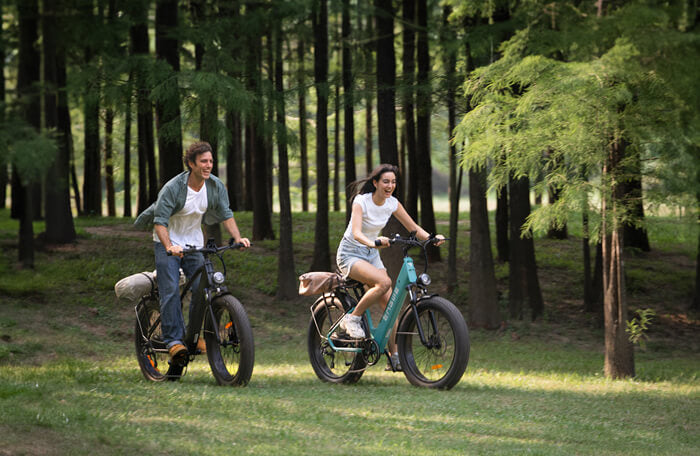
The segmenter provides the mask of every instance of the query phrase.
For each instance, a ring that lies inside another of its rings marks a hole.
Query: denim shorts
[[[364,246],[358,246],[349,242],[344,237],[340,243],[336,255],[336,259],[337,265],[344,278],[347,278],[354,263],[359,260],[364,260],[379,269],[386,269],[381,260],[378,249],[371,248]]]

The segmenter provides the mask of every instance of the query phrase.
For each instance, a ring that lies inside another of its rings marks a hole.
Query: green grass
[[[274,299],[277,241],[256,242],[251,251],[226,255],[229,285],[246,307],[253,325],[256,342],[256,363],[250,385],[244,388],[217,387],[204,356],[196,359],[181,382],[152,384],[142,378],[133,353],[133,305],[117,301],[111,288],[122,276],[153,268],[150,233],[130,230],[122,219],[76,219],[80,240],[75,246],[43,248],[37,252],[36,271],[22,271],[16,267],[16,226],[4,210],[0,215],[0,322],[0,454],[104,455],[159,454],[167,455],[214,454],[476,455],[696,455],[700,446],[700,349],[697,342],[697,316],[686,313],[680,303],[691,291],[696,236],[663,235],[674,231],[673,219],[653,219],[652,246],[664,245],[650,254],[629,255],[627,260],[630,307],[657,307],[658,320],[653,323],[646,349],[636,351],[636,379],[612,381],[603,377],[603,330],[580,311],[580,245],[577,239],[566,241],[535,240],[538,264],[547,312],[544,321],[509,321],[501,331],[472,330],[470,364],[462,381],[449,392],[413,388],[402,374],[383,372],[383,362],[367,371],[356,385],[329,385],[317,379],[308,361],[305,344],[311,298],[279,302]],[[314,214],[294,214],[295,265],[298,273],[307,271],[314,247]],[[466,236],[459,234],[459,271],[467,270],[468,246]],[[451,297],[467,313],[468,289],[464,283]],[[443,290],[444,262],[430,267],[438,290]],[[236,214],[242,233],[252,233],[251,213]],[[331,214],[331,234],[343,232],[344,214]],[[508,265],[498,265],[499,291],[506,291]],[[468,226],[468,214],[462,215],[461,234]]]

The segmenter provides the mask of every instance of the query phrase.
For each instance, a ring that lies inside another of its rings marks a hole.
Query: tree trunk
[[[59,59],[65,59],[65,53],[57,48],[58,38],[60,31],[57,13],[62,13],[62,4],[58,2],[45,2],[44,7],[42,25],[43,30],[44,82],[45,89],[44,102],[44,116],[46,129],[61,132],[57,137],[58,148],[57,155],[53,165],[49,169],[46,177],[45,194],[45,219],[46,225],[45,240],[50,243],[66,243],[73,242],[76,237],[70,204],[69,181],[70,158],[69,139],[65,136],[64,127],[59,120],[59,104],[66,103],[65,88],[65,64],[59,64]],[[62,69],[63,75],[58,74]]]
[[[509,298],[509,310],[512,318],[522,319],[524,315],[524,308],[526,304],[530,307],[532,321],[543,314],[543,301],[538,279],[533,240],[530,232],[522,233],[522,227],[530,213],[529,182],[527,177],[516,178],[510,178],[510,220],[511,224],[510,237]]]
[[[6,54],[3,35],[2,32],[2,14],[3,12],[2,3],[0,0],[0,121],[4,122],[5,118],[6,86],[6,82],[4,73],[5,69],[5,62]],[[7,191],[7,187],[9,183],[8,164],[4,161],[0,163],[0,209],[6,208]]]
[[[498,261],[502,263],[509,261],[510,254],[509,247],[509,224],[508,209],[509,205],[508,196],[509,191],[508,186],[504,186],[498,190],[497,199],[497,204],[495,216],[496,234],[496,241]]]
[[[378,129],[378,138],[380,162],[398,165],[398,156],[396,130],[395,101],[396,69],[393,32],[394,26],[392,0],[374,0],[376,14],[375,19],[377,27],[376,54],[377,107]],[[401,190],[397,188],[396,194],[401,194]]]
[[[293,251],[292,228],[292,213],[291,209],[289,175],[287,147],[283,73],[282,38],[281,25],[277,25],[275,36],[275,80],[277,107],[277,139],[279,168],[278,187],[280,210],[280,237],[277,282],[278,284],[276,296],[277,300],[289,300],[297,297],[297,282]]]
[[[36,88],[40,81],[40,57],[37,44],[38,38],[38,26],[39,12],[36,0],[25,0],[17,3],[19,38],[17,80],[17,94],[22,106],[20,114],[24,120],[38,132],[40,128],[40,98]],[[23,268],[34,268],[34,233],[33,229],[34,211],[33,183],[29,181],[20,179],[17,168],[13,168],[13,178],[18,181],[12,193],[13,202],[17,196],[17,209],[19,220],[18,247],[18,258]]]
[[[639,152],[632,151],[631,156],[627,157],[628,165],[626,172],[627,176],[621,184],[626,206],[633,221],[623,223],[623,233],[624,247],[632,247],[648,253],[651,249],[646,228],[644,226],[644,213],[641,168],[641,160]],[[629,153],[630,149],[625,149]]]
[[[469,316],[470,326],[492,329],[499,327],[501,320],[498,303],[497,287],[491,247],[486,195],[486,172],[484,168],[480,170],[470,170],[469,175],[470,225],[471,223],[470,244]]]
[[[147,81],[147,74],[145,70],[149,52],[149,44],[147,11],[147,5],[136,3],[131,11],[133,24],[130,29],[131,53],[141,64],[137,63],[134,76],[136,91],[137,113],[137,139],[138,161],[138,181],[137,214],[141,212],[157,199],[158,183],[155,162],[153,119],[153,107],[150,98],[150,90]]]
[[[415,85],[415,35],[416,21],[415,14],[416,0],[403,0],[403,55],[402,59],[403,71],[402,83],[403,87],[402,105],[403,103],[405,142],[408,171],[403,170],[404,176],[403,180],[406,191],[405,209],[414,220],[418,220],[418,174],[419,170],[416,153],[416,130],[414,109]]]
[[[107,108],[105,115],[105,185],[107,201],[107,208],[108,216],[112,217],[116,217],[115,196],[114,176],[113,155],[113,138],[114,112],[113,108]]]
[[[551,239],[555,239],[562,240],[568,238],[568,232],[567,225],[565,224],[561,226],[554,226],[550,227],[547,233],[547,237]],[[562,189],[550,187],[548,191],[549,203],[551,205],[555,203],[560,198],[561,190]]]
[[[315,83],[317,95],[317,133],[316,148],[317,170],[317,206],[315,224],[315,238],[312,270],[319,271],[330,271],[330,255],[328,217],[328,146],[327,123],[328,87],[328,21],[327,0],[317,0],[314,5],[313,25],[315,41],[314,54],[314,65]]]
[[[461,191],[462,169],[458,162],[456,147],[450,143],[449,150],[449,191],[450,207],[448,264],[447,281],[448,293],[453,291],[458,287],[457,268],[457,249],[460,195]],[[448,48],[455,39],[455,34],[450,27],[448,19],[452,11],[451,6],[444,6],[443,11],[443,33],[441,33],[441,44],[446,55],[446,61],[445,76],[447,88],[448,137],[451,141],[456,123],[456,53]],[[469,45],[467,41],[466,48],[466,66],[465,71],[471,71],[471,58]],[[493,260],[491,256],[491,263],[493,269]]]
[[[100,100],[100,83],[98,77],[88,83],[84,93],[84,166],[83,195],[84,211],[85,215],[102,216],[101,156],[99,128]],[[85,63],[89,66],[93,64],[94,52],[89,45],[85,50]]]
[[[253,218],[253,240],[274,239],[274,232],[272,227],[268,193],[267,175],[268,169],[268,157],[264,131],[265,106],[263,93],[262,68],[263,51],[261,42],[262,36],[250,36],[249,55],[247,66],[247,70],[249,81],[249,88],[255,96],[256,104],[248,121],[246,142],[247,148],[250,152],[251,186]],[[262,12],[256,7],[248,11],[252,19]]]
[[[309,189],[308,174],[307,130],[306,97],[305,67],[304,63],[305,55],[305,45],[304,40],[300,38],[298,41],[297,51],[298,59],[298,69],[297,73],[298,91],[299,127],[300,154],[301,180],[302,212],[308,212],[309,206],[308,187]]]
[[[421,226],[429,233],[436,233],[436,227],[432,196],[432,179],[430,121],[432,108],[430,74],[430,61],[428,41],[428,17],[427,0],[418,0],[417,7],[418,32],[417,37],[417,83],[418,87],[416,99],[417,103],[416,130],[416,152],[417,164],[419,169],[418,180],[420,204]],[[428,258],[433,261],[440,261],[440,249],[432,245],[428,250]]]
[[[130,71],[127,84],[127,93],[125,99],[124,141],[124,171],[123,186],[124,190],[123,213],[123,217],[131,217],[132,213],[131,202],[131,127],[132,121],[133,75],[133,71]]]
[[[374,61],[372,53],[372,46],[362,46],[365,72],[364,82],[365,102],[365,175],[369,176],[374,168],[373,150],[373,92],[372,88],[374,81],[371,75],[371,70],[374,66]],[[368,37],[374,36],[375,32],[373,25],[373,16],[365,15],[365,27],[362,34]]]
[[[623,232],[620,221],[624,195],[620,179],[620,164],[625,151],[625,143],[621,141],[614,143],[611,147],[603,169],[603,179],[609,180],[609,195],[603,195],[602,202],[602,213],[604,240],[602,247],[603,261],[604,310],[605,332],[605,351],[604,374],[610,378],[622,378],[635,376],[634,354],[633,348],[626,332],[626,323],[628,319],[628,315],[625,291],[623,262],[622,258]]]
[[[343,0],[342,5],[342,73],[343,86],[344,136],[344,156],[346,215],[346,222],[349,222],[351,214],[351,207],[352,203],[349,185],[356,180],[354,129],[354,88],[353,67],[351,45],[350,0]]]
[[[178,79],[178,74],[180,70],[179,55],[179,42],[177,38],[178,16],[178,0],[157,0],[155,17],[156,53],[157,59],[163,61],[168,71],[166,78],[158,82],[166,87],[163,94],[155,102],[159,157],[160,187],[183,170],[183,156]]]
[[[334,163],[333,186],[333,211],[340,211],[340,130],[340,88],[339,84],[335,84],[335,89],[334,112],[335,116],[334,131]]]

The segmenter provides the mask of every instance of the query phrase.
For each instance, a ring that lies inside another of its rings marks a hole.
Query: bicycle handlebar
[[[189,246],[181,251],[183,255],[201,253],[206,255],[211,254],[217,254],[220,252],[231,249],[239,249],[246,246],[242,243],[233,243],[231,238],[228,245],[220,246],[216,246],[212,240],[208,241],[206,246],[201,248],[197,248],[192,246]],[[172,254],[169,250],[167,253],[168,256],[172,256]]]
[[[424,248],[431,244],[434,244],[440,241],[442,239],[432,236],[426,240],[420,240],[416,238],[414,234],[409,235],[409,237],[402,237],[398,234],[395,234],[394,237],[389,239],[390,245],[397,244],[402,244],[410,246],[414,246]],[[375,239],[375,246],[382,246],[381,242],[379,239]],[[449,238],[444,238],[443,240],[449,240]]]

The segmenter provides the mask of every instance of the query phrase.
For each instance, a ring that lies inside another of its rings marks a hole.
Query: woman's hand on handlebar
[[[390,246],[390,242],[389,238],[384,236],[379,236],[381,237],[376,238],[374,242],[375,246],[377,249],[386,247]]]
[[[437,234],[433,239],[433,241],[434,245],[438,246],[442,245],[445,241],[446,240],[444,236],[440,234]]]

